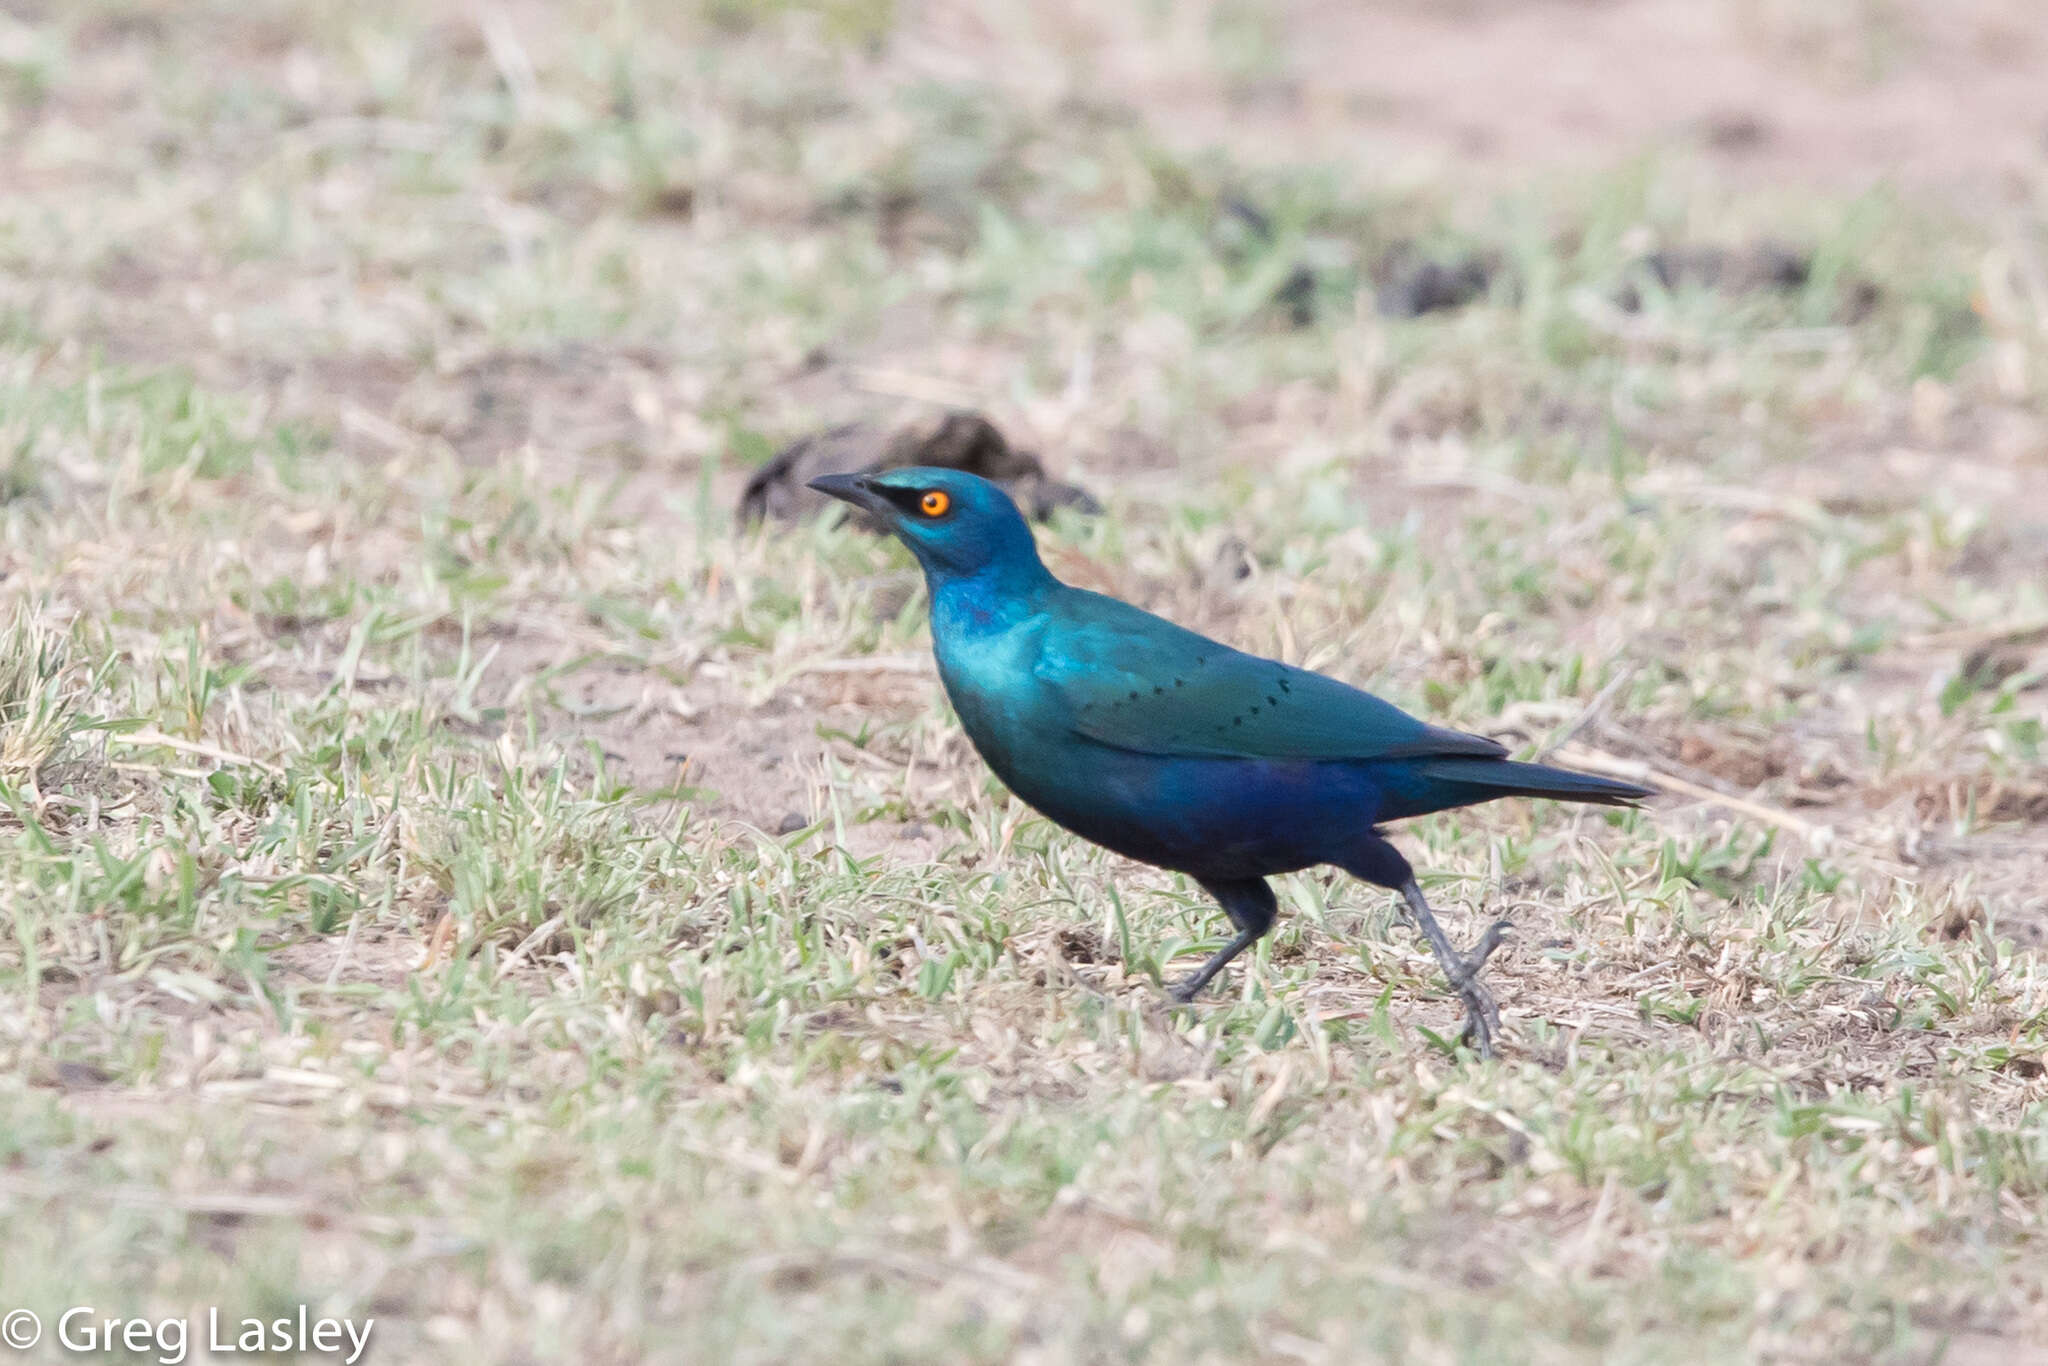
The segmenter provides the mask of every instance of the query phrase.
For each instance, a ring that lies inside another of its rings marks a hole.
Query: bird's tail
[[[1611,805],[1628,805],[1656,794],[1654,789],[1599,776],[1540,764],[1479,758],[1447,757],[1430,760],[1418,766],[1421,774],[1433,781],[1471,790],[1464,803],[1511,796],[1532,796],[1567,801]]]

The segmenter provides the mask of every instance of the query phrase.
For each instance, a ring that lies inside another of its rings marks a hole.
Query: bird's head
[[[930,577],[972,577],[991,571],[1043,574],[1029,525],[1011,498],[994,483],[963,471],[926,467],[908,467],[872,474],[833,474],[810,480],[809,487],[847,502],[871,514],[906,544]]]

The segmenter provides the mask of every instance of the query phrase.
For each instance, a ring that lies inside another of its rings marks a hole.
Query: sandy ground
[[[1050,4],[1009,22],[1048,26],[1065,38],[1066,61],[1000,69],[1001,77],[1052,96],[1082,98],[1108,88],[1161,115],[1160,126],[1190,145],[1225,145],[1244,158],[1366,163],[1395,183],[1445,177],[1515,183],[1563,168],[1596,168],[1647,150],[1691,149],[1713,173],[1741,182],[1854,191],[1882,185],[1952,194],[1984,206],[2034,200],[2048,145],[2048,15],[2028,0],[1453,0],[1388,0],[1351,4],[1299,0],[1260,11],[1259,54],[1236,79],[1222,79],[1194,54],[1206,51],[1203,18],[1189,14],[1175,43],[1143,40],[1151,31],[1129,8]],[[931,74],[976,70],[1003,34],[980,6],[919,5],[908,36]]]

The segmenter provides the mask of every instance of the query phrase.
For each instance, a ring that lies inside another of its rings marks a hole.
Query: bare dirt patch
[[[1028,66],[1012,75],[1046,90],[1080,82],[1126,92],[1180,140],[1229,146],[1249,158],[1374,159],[1395,179],[1442,173],[1519,181],[1546,169],[1598,167],[1654,149],[1683,148],[1725,177],[1853,191],[1886,182],[1996,199],[2038,176],[2048,155],[2048,119],[2038,94],[2048,83],[2048,27],[2030,0],[1916,0],[1880,6],[1796,0],[1466,0],[1441,4],[1383,0],[1358,5],[1296,0],[1245,23],[1248,52],[1233,76],[1194,64],[1196,18],[1163,25],[1168,41],[1135,41],[1147,26],[1132,13],[1051,6],[1042,22],[1064,34],[1079,62],[1065,72]],[[981,39],[964,6],[942,6],[926,22],[935,49],[961,57]]]

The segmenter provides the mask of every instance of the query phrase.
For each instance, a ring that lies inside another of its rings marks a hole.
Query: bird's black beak
[[[888,499],[878,491],[868,476],[848,473],[824,475],[810,480],[807,487],[843,501],[872,514],[886,518],[893,509]]]

